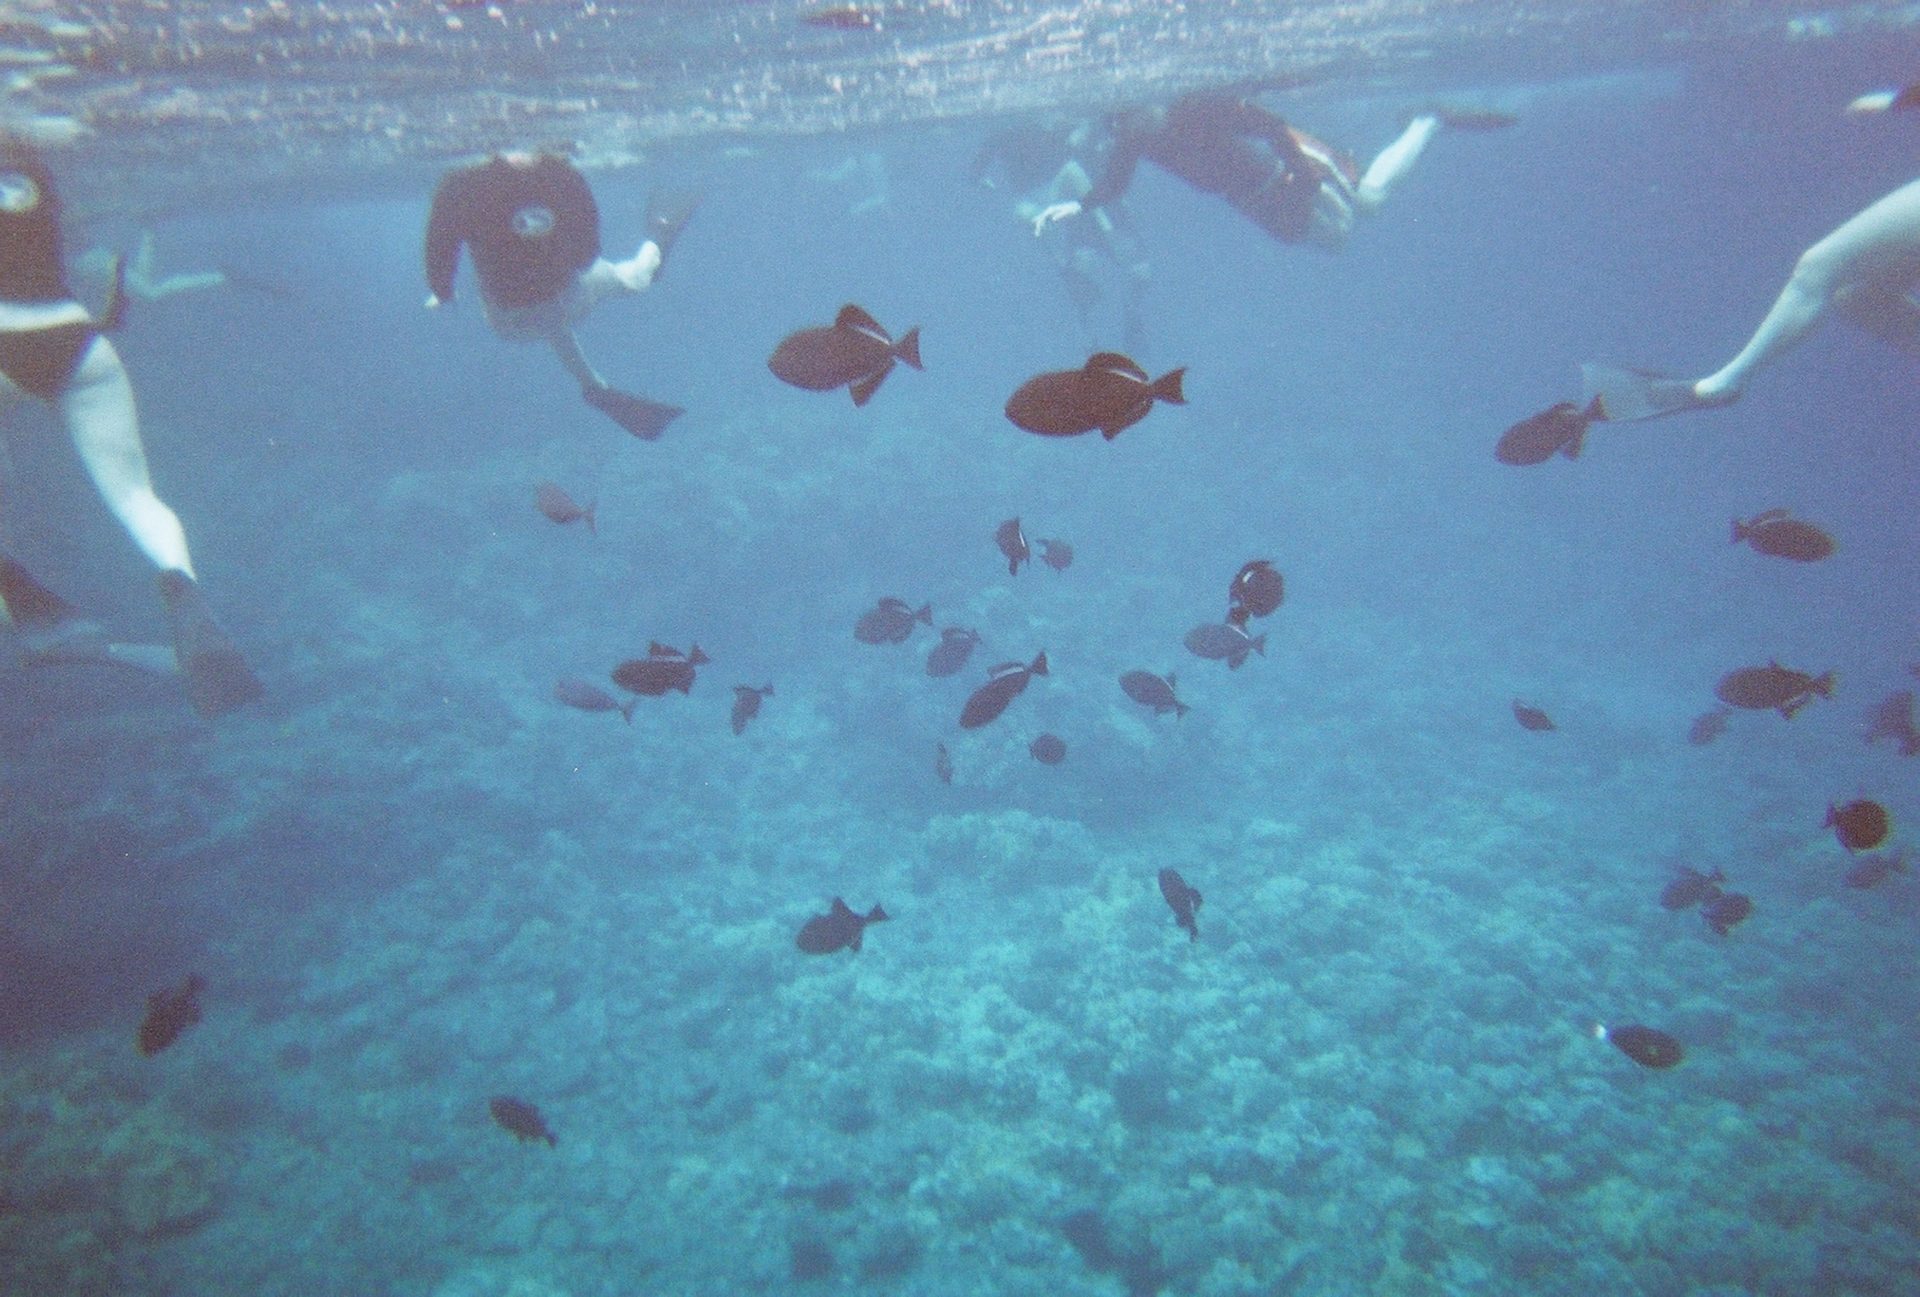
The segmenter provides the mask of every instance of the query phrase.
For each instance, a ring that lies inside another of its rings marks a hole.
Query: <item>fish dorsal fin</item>
[[[677,658],[683,656],[680,651],[655,641],[650,641],[648,648],[648,655],[655,658],[668,657]]]
[[[835,918],[845,917],[850,918],[857,918],[841,897],[835,896],[832,901],[830,909],[830,915]]]
[[[883,341],[892,342],[882,326],[869,314],[857,305],[849,303],[843,306],[835,317],[834,327],[845,329],[852,329],[867,333]]]
[[[1112,352],[1100,352],[1090,357],[1083,370],[1088,373],[1110,373],[1146,384],[1147,380],[1146,372],[1126,355]]]
[[[878,607],[889,610],[908,611],[910,606],[903,600],[897,597],[889,596],[880,598]]]
[[[1787,519],[1790,512],[1784,508],[1773,508],[1756,515],[1744,525],[1750,529]]]

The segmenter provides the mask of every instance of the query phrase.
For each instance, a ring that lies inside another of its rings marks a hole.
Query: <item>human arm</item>
[[[430,290],[427,307],[435,307],[453,298],[455,273],[461,249],[467,238],[473,195],[472,172],[458,170],[444,178],[435,194],[430,211],[424,245],[424,267]]]

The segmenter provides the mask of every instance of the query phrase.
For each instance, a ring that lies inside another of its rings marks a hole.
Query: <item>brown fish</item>
[[[1177,925],[1188,932],[1190,941],[1197,940],[1198,936],[1196,913],[1203,899],[1199,892],[1187,884],[1178,872],[1170,868],[1162,868],[1158,873],[1158,884],[1163,898],[1175,915]]]
[[[589,682],[573,678],[565,678],[555,682],[553,693],[555,700],[567,706],[590,713],[619,712],[629,724],[638,699],[621,704],[603,690]]]
[[[996,545],[1009,562],[1009,575],[1016,575],[1021,564],[1030,561],[1031,551],[1027,540],[1022,532],[1019,519],[1015,517],[1002,522],[995,531]]]
[[[1066,570],[1073,563],[1074,553],[1072,545],[1068,541],[1057,539],[1042,539],[1037,542],[1041,547],[1041,561],[1057,572]]]
[[[896,342],[869,314],[854,304],[843,305],[832,325],[797,330],[782,341],[769,359],[769,369],[783,381],[806,390],[825,391],[847,386],[856,407],[866,404],[899,360],[916,369],[923,368],[918,351],[919,327],[914,327]]]
[[[1511,704],[1514,717],[1524,729],[1537,732],[1553,731],[1557,728],[1554,723],[1543,710],[1524,704],[1515,698]]]
[[[1726,936],[1737,926],[1751,916],[1755,907],[1750,897],[1736,892],[1717,891],[1703,901],[1700,911],[1703,920],[1710,929],[1720,936]]]
[[[959,722],[962,728],[973,729],[986,725],[1001,715],[1012,700],[1025,690],[1033,675],[1048,675],[1048,662],[1043,650],[1030,664],[1024,665],[1017,662],[1005,662],[992,668],[987,682],[974,691],[965,703]]]
[[[1119,682],[1124,692],[1137,703],[1151,708],[1156,715],[1171,711],[1182,718],[1190,709],[1175,696],[1175,678],[1170,672],[1165,678],[1137,668],[1122,675]]]
[[[1877,705],[1868,715],[1868,722],[1864,732],[1864,741],[1871,745],[1883,739],[1894,739],[1902,756],[1911,757],[1920,754],[1920,730],[1916,729],[1914,715],[1914,693],[1903,690],[1894,693]]]
[[[1156,400],[1185,405],[1182,384],[1185,367],[1177,368],[1150,383],[1144,370],[1124,355],[1104,351],[1091,357],[1081,369],[1045,373],[1028,380],[1012,395],[1005,408],[1006,417],[1021,429],[1045,436],[1074,436],[1098,429],[1108,441],[1146,416]]]
[[[1704,746],[1716,740],[1725,730],[1730,712],[1727,707],[1715,707],[1695,717],[1688,728],[1687,742],[1694,746]]]
[[[1836,682],[1834,673],[1830,671],[1817,677],[1770,662],[1767,666],[1739,668],[1726,674],[1717,682],[1714,692],[1721,701],[1735,707],[1753,710],[1778,710],[1789,719],[1815,695],[1829,699]]]
[[[1665,1031],[1636,1024],[1610,1028],[1596,1024],[1594,1034],[1597,1039],[1609,1041],[1635,1062],[1652,1069],[1665,1069],[1677,1065],[1684,1058],[1684,1051],[1679,1041]]]
[[[1066,746],[1063,740],[1049,731],[1038,736],[1030,742],[1029,751],[1035,760],[1045,765],[1057,765],[1064,761],[1066,754]]]
[[[872,923],[891,918],[878,903],[864,916],[852,911],[841,898],[835,896],[827,914],[813,916],[802,927],[796,937],[796,946],[808,954],[829,954],[847,948],[856,953],[861,950],[864,928]]]
[[[1231,622],[1221,623],[1205,623],[1195,627],[1184,637],[1183,642],[1190,652],[1204,659],[1226,661],[1230,669],[1238,669],[1247,659],[1250,653],[1257,652],[1264,656],[1265,636],[1251,637],[1241,626]]]
[[[932,624],[931,604],[924,604],[917,610],[912,609],[905,601],[895,597],[885,597],[858,619],[854,630],[855,638],[861,642],[874,645],[900,643],[908,639],[917,623]]]
[[[688,694],[695,679],[695,668],[712,660],[695,644],[686,654],[656,642],[651,642],[647,657],[627,660],[613,670],[612,679],[619,686],[642,696],[661,696],[673,688]]]
[[[142,1055],[150,1057],[172,1045],[185,1030],[201,1020],[200,994],[205,988],[204,978],[190,974],[178,989],[156,991],[148,997],[146,1012],[138,1030],[136,1046]]]
[[[1803,562],[1820,561],[1832,555],[1836,547],[1831,537],[1817,526],[1792,518],[1785,509],[1772,509],[1744,522],[1736,518],[1732,523],[1731,544],[1747,543],[1757,553]]]
[[[951,626],[943,628],[941,641],[930,651],[925,664],[926,675],[941,678],[958,674],[982,639],[976,630]]]
[[[1884,842],[1890,829],[1890,818],[1884,806],[1874,800],[1858,799],[1839,806],[1829,805],[1823,827],[1832,827],[1838,841],[1849,853],[1874,849]]]
[[[735,698],[731,711],[730,722],[733,733],[737,735],[741,734],[749,722],[759,713],[763,698],[773,696],[773,687],[769,684],[758,688],[746,686],[734,686]]]
[[[536,1106],[524,1100],[510,1096],[497,1096],[489,1099],[489,1111],[495,1123],[521,1141],[544,1141],[551,1147],[557,1147],[557,1138]]]
[[[1284,579],[1269,560],[1252,560],[1242,565],[1230,584],[1228,622],[1243,628],[1250,617],[1271,615],[1284,600]]]
[[[582,520],[590,534],[597,534],[595,515],[597,504],[590,504],[583,508],[576,503],[564,489],[549,481],[540,483],[536,489],[535,503],[539,511],[548,519],[558,525],[566,525]]]
[[[1513,425],[1500,438],[1495,449],[1496,460],[1506,464],[1520,466],[1539,464],[1559,454],[1571,460],[1579,457],[1587,430],[1592,423],[1607,418],[1601,400],[1597,395],[1585,410],[1570,402],[1560,402]]]

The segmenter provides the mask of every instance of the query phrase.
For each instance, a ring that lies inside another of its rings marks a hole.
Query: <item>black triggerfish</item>
[[[1162,896],[1175,915],[1177,925],[1187,931],[1191,940],[1197,940],[1198,935],[1196,913],[1203,899],[1200,893],[1185,882],[1178,872],[1170,868],[1162,868],[1158,873],[1158,883]]]
[[[1494,451],[1498,462],[1516,466],[1538,465],[1559,453],[1569,459],[1577,459],[1582,449],[1585,433],[1591,424],[1606,417],[1601,400],[1597,395],[1585,410],[1570,402],[1560,402],[1513,425],[1500,438]]]
[[[191,974],[178,989],[156,991],[149,996],[146,1013],[138,1030],[137,1047],[142,1055],[150,1057],[167,1048],[188,1028],[201,1020],[201,1010],[198,997],[205,986],[204,978]]]
[[[1609,1041],[1635,1062],[1647,1068],[1659,1070],[1673,1067],[1684,1059],[1684,1051],[1679,1041],[1671,1035],[1658,1029],[1636,1024],[1632,1024],[1611,1028],[1597,1023],[1593,1029],[1596,1039]]]
[[[1081,369],[1044,373],[1028,380],[1017,389],[1005,407],[1006,417],[1023,430],[1046,436],[1074,436],[1098,429],[1108,441],[1143,418],[1157,401],[1185,405],[1182,384],[1185,368],[1177,368],[1150,382],[1145,371],[1128,357],[1111,351],[1094,354]]]
[[[871,923],[887,920],[889,916],[878,903],[864,916],[852,911],[842,898],[835,896],[827,914],[813,916],[802,927],[796,937],[796,945],[802,951],[811,954],[829,954],[844,948],[856,952],[861,949],[864,928]]]
[[[864,309],[850,303],[841,308],[832,325],[808,328],[789,334],[778,346],[768,361],[770,370],[785,383],[808,390],[825,391],[847,386],[855,405],[864,407],[899,360],[916,369],[923,368],[918,350],[919,328],[912,328],[896,342]]]
[[[557,1138],[538,1108],[531,1103],[513,1096],[496,1096],[489,1100],[490,1115],[501,1128],[513,1134],[520,1141],[544,1141],[551,1147],[557,1147]]]
[[[1012,700],[1025,690],[1033,675],[1048,675],[1048,662],[1044,651],[1036,656],[1030,664],[1023,665],[1017,662],[1001,663],[992,668],[987,682],[974,691],[965,703],[959,722],[961,728],[972,729],[986,725],[1001,715]]]

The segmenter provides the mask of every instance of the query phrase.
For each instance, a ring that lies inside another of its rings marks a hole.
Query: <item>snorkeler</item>
[[[1165,106],[1129,109],[1110,119],[1117,140],[1103,175],[1081,199],[1052,203],[1034,217],[1036,236],[1052,223],[1110,203],[1125,193],[1143,156],[1202,192],[1217,194],[1271,236],[1286,243],[1306,243],[1332,252],[1343,248],[1358,215],[1374,213],[1414,165],[1441,126],[1483,131],[1511,125],[1514,119],[1502,113],[1435,110],[1420,114],[1362,171],[1354,158],[1288,125],[1284,119],[1247,98],[1223,93],[1194,93]]]
[[[1142,347],[1141,304],[1152,271],[1121,199],[1115,198],[1095,209],[1088,220],[1063,222],[1053,226],[1043,244],[1096,350],[1138,350]],[[1094,186],[1088,170],[1098,165],[1101,142],[1092,123],[1023,123],[991,134],[975,153],[968,171],[973,182],[989,189],[1007,188],[1013,191],[1013,214],[1024,225],[1032,225],[1041,212],[1055,204],[1082,199]],[[1120,339],[1102,344],[1095,313],[1110,281],[1117,281],[1120,297]]]
[[[646,219],[647,239],[631,259],[613,263],[600,256],[599,212],[585,179],[564,157],[513,151],[449,173],[441,182],[432,203],[425,243],[425,269],[431,293],[425,304],[432,309],[453,299],[455,273],[462,245],[470,248],[488,322],[499,337],[519,341],[546,341],[581,387],[583,399],[637,437],[653,440],[683,410],[615,390],[586,362],[571,328],[610,293],[642,293],[658,276],[673,241],[691,215],[696,199],[650,200]]]
[[[1693,381],[1590,363],[1582,367],[1589,395],[1599,397],[1607,419],[1625,421],[1730,404],[1738,399],[1755,373],[1803,340],[1831,308],[1857,327],[1910,354],[1920,355],[1920,303],[1914,295],[1920,284],[1920,180],[1915,180],[1871,204],[1804,252],[1781,293],[1751,339],[1731,361],[1710,375]]]
[[[217,716],[259,698],[262,686],[203,605],[180,520],[153,490],[140,437],[133,392],[117,351],[103,332],[118,314],[119,298],[97,319],[73,297],[63,265],[59,200],[49,171],[36,150],[23,141],[0,135],[0,407],[29,394],[54,408],[104,502],[160,573],[159,585],[174,640],[174,656],[192,702],[201,715]],[[30,661],[114,661],[150,667],[151,660],[132,662],[62,601],[31,578],[19,564],[0,555],[0,620],[17,625]]]

